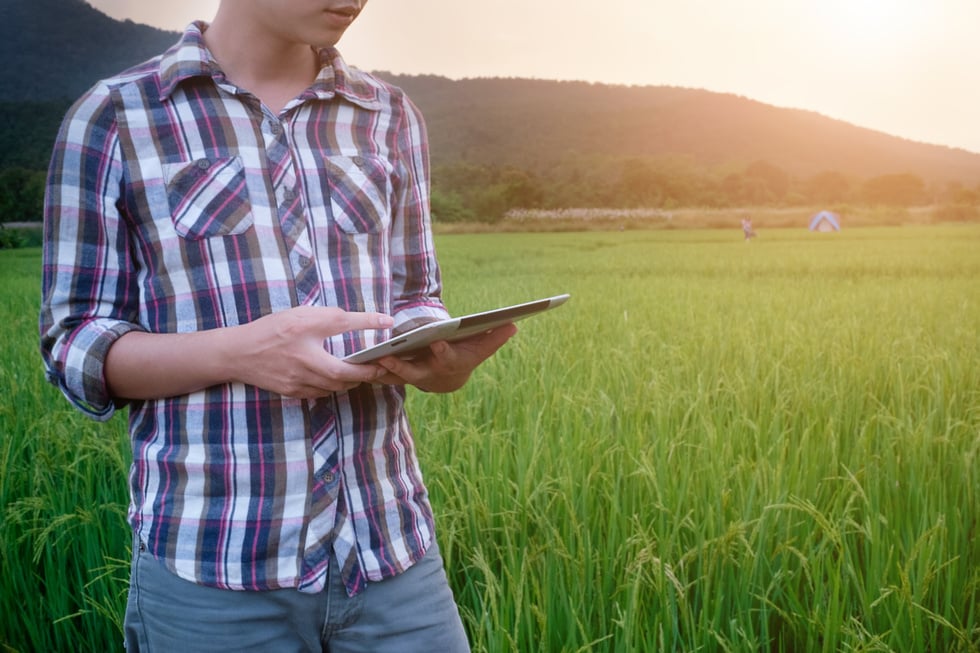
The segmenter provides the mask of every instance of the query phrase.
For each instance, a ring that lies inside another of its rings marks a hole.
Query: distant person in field
[[[753,228],[752,222],[750,218],[743,218],[741,221],[741,226],[743,231],[744,237],[744,242],[749,243],[752,238],[756,237],[756,234]]]
[[[402,91],[348,65],[334,47],[367,0],[222,0],[212,23],[192,23],[175,46],[161,56],[96,85],[70,109],[56,142],[47,186],[40,337],[47,375],[82,412],[102,421],[128,406],[133,460],[130,475],[133,560],[124,638],[129,651],[467,651],[469,646],[437,546],[435,525],[404,406],[406,384],[431,392],[452,392],[517,331],[511,324],[459,343],[435,343],[424,356],[354,366],[340,358],[387,336],[446,316],[430,226],[428,145],[422,117]]]

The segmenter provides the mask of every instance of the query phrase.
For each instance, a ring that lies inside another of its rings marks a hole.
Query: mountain
[[[974,188],[980,181],[980,154],[943,146],[918,143],[822,116],[810,111],[780,108],[739,96],[696,89],[659,86],[633,86],[507,78],[453,80],[435,76],[378,75],[405,89],[427,116],[434,165],[472,164],[516,167],[539,175],[575,161],[620,168],[632,161],[682,161],[683,165],[721,175],[761,161],[801,180],[830,170],[858,181],[891,174],[913,174],[928,183],[958,182]],[[16,138],[27,131],[49,133],[51,118],[96,81],[157,54],[175,42],[180,34],[109,18],[81,0],[5,0],[0,17],[0,51],[6,64],[0,71],[0,100],[7,116],[15,116],[0,132],[0,166],[17,164],[10,159],[32,149],[15,147]],[[15,115],[44,117],[44,121],[25,126]],[[48,145],[33,138],[33,148],[46,152]]]
[[[518,79],[466,79],[457,81],[431,76],[380,75],[405,89],[426,115],[433,151],[449,158],[535,168],[550,166],[572,153],[612,158],[687,157],[704,166],[743,165],[764,160],[800,178],[832,170],[860,178],[910,172],[930,181],[959,181],[974,185],[980,181],[980,154],[943,146],[915,142],[826,117],[811,111],[780,108],[739,96],[679,87],[609,85],[592,83]]]
[[[180,35],[129,21],[116,21],[95,9],[82,0],[4,0],[0,12],[0,57],[4,63],[0,76],[0,102],[74,100],[97,81],[156,55],[174,43]]]

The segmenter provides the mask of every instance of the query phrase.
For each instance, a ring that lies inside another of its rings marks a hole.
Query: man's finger
[[[314,319],[321,334],[325,336],[331,336],[350,331],[371,329],[375,330],[390,329],[394,324],[394,320],[391,316],[378,312],[361,312],[345,311],[341,309],[325,307],[308,316]]]
[[[394,319],[390,316],[382,313],[372,312],[346,312],[347,323],[347,330],[386,329],[393,327],[394,323]]]

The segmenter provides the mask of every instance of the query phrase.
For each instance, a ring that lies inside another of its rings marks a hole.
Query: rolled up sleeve
[[[49,381],[58,387],[69,401],[86,415],[100,421],[108,420],[120,405],[110,395],[105,381],[104,364],[109,348],[122,335],[135,329],[134,325],[125,322],[108,320],[92,320],[74,329],[55,328],[41,341],[49,343],[50,350],[45,351],[46,374]]]
[[[117,408],[105,382],[104,365],[110,346],[128,331],[139,330],[139,294],[136,271],[125,221],[119,208],[122,204],[123,169],[109,95],[95,90],[78,101],[67,114],[55,144],[45,193],[41,307],[39,322],[41,351],[47,379],[59,388],[74,406],[93,419],[108,420]]]
[[[450,317],[441,300],[441,273],[437,262],[431,227],[428,141],[424,121],[417,107],[403,95],[397,137],[396,187],[394,195],[392,248],[394,293],[393,316],[396,322],[395,333],[401,333],[426,323]]]

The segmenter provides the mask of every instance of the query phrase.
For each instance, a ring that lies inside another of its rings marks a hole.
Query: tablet
[[[514,322],[559,306],[568,301],[569,293],[464,316],[431,322],[381,343],[354,353],[344,358],[344,362],[357,363],[365,363],[384,356],[395,355],[403,355],[422,348],[434,342],[442,340],[453,342]]]

